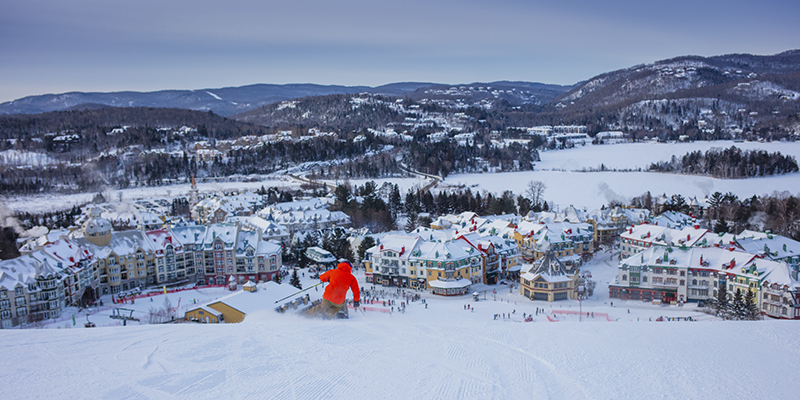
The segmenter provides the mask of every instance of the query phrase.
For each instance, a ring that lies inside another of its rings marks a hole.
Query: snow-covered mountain
[[[366,91],[398,96],[431,84],[425,83],[398,83],[378,87],[301,84],[287,84],[283,85],[259,84],[237,87],[191,90],[167,90],[151,92],[136,92],[132,91],[101,93],[72,92],[68,93],[31,96],[0,104],[0,114],[31,114],[80,108],[92,108],[101,105],[117,107],[150,107],[179,108],[204,111],[211,111],[224,116],[240,113],[268,104],[296,98],[336,94],[358,93]]]

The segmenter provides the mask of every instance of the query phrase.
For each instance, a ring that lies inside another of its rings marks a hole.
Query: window
[[[17,287],[16,289],[15,287],[15,292],[16,296],[22,296],[23,294],[23,288],[21,287]]]
[[[647,276],[643,276],[642,278],[642,282],[644,283],[648,282],[648,278]]]
[[[622,277],[622,281],[627,281],[627,275],[623,274]]]
[[[0,302],[0,309],[6,309],[10,308],[10,304],[9,300],[3,300],[1,301]]]
[[[0,318],[5,319],[10,319],[11,317],[11,312],[8,310],[3,310],[1,314],[0,312]]]

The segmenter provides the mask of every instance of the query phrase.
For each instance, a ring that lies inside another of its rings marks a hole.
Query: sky
[[[437,0],[376,1],[372,0],[298,0],[290,2],[266,0],[225,1],[191,0],[121,2],[102,0],[49,0],[33,1],[5,0],[0,3],[0,103],[31,95],[68,92],[213,88],[261,83],[307,83],[375,86],[406,81],[461,83],[516,80],[570,85],[605,72],[684,55],[710,56],[734,53],[769,55],[800,47],[799,3],[795,0],[733,1],[678,0],[665,3],[618,0],[601,1]]]

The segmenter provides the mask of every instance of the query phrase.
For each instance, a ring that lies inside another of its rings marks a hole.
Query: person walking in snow
[[[322,302],[308,311],[307,314],[314,317],[319,316],[325,318],[332,318],[345,308],[346,296],[349,288],[353,293],[353,306],[357,309],[360,305],[360,292],[357,280],[352,274],[352,267],[349,261],[343,261],[338,264],[336,269],[330,270],[322,274],[319,279],[323,282],[328,282],[329,284],[325,289]]]

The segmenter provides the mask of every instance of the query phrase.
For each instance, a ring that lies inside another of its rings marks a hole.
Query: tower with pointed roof
[[[198,190],[196,184],[195,176],[193,175],[192,174],[191,184],[191,188],[189,192],[190,201],[189,208],[192,209],[198,202]]]
[[[81,229],[86,239],[91,243],[98,246],[107,246],[111,241],[113,229],[111,223],[106,219],[101,217],[101,209],[94,207],[89,210],[89,218],[82,224]]]

